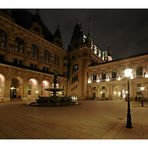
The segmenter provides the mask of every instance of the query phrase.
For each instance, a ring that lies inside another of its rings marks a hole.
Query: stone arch
[[[19,77],[12,77],[11,79],[10,94],[10,100],[22,99],[23,93],[23,82],[21,78]]]
[[[104,86],[100,86],[98,90],[98,96],[101,100],[105,100],[105,99],[107,96],[107,90],[106,86],[102,85]]]
[[[28,85],[28,89],[27,87],[28,91],[27,93],[28,97],[30,97],[32,99],[37,99],[35,98],[39,95],[38,86],[38,81],[36,79],[32,78],[30,80],[29,78]]]
[[[118,85],[114,87],[113,91],[113,95],[115,99],[120,99],[124,96],[125,92],[125,88],[124,90],[121,86]]]
[[[40,93],[41,96],[49,96],[49,91],[46,91],[45,89],[50,87],[49,82],[50,81],[44,80],[43,80],[41,84],[41,88]]]
[[[4,96],[5,86],[5,78],[3,74],[0,74],[0,101],[2,101]]]

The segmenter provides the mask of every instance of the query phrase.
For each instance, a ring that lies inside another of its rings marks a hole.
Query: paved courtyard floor
[[[144,104],[142,108],[138,102],[131,102],[131,111],[133,127],[132,129],[125,128],[126,124],[127,102],[119,101],[88,101],[80,101],[78,105],[67,106],[55,107],[35,107],[27,106],[25,102],[16,102],[0,103],[0,138],[3,139],[148,139],[148,104]]]

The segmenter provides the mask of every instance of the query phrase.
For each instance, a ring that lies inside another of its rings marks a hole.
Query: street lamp
[[[129,82],[129,78],[131,77],[132,73],[132,69],[128,68],[124,70],[124,76],[127,77],[128,83],[127,82],[128,86],[127,84],[128,88],[127,101],[128,108],[127,109],[127,121],[126,128],[132,128],[131,114],[130,111],[130,95]]]

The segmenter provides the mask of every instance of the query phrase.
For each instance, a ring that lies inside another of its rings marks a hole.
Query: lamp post
[[[124,76],[127,77],[128,82],[127,83],[128,94],[127,95],[127,121],[126,128],[132,128],[131,114],[130,111],[130,95],[129,82],[129,78],[131,77],[132,73],[132,69],[128,68],[129,69],[125,69],[124,72]]]

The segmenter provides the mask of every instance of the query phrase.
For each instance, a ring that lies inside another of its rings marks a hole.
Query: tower
[[[84,99],[87,98],[87,69],[89,65],[93,62],[98,64],[101,63],[101,59],[99,58],[97,54],[94,53],[91,47],[92,45],[90,44],[94,41],[91,40],[90,32],[88,32],[87,37],[83,32],[80,24],[77,20],[76,26],[75,24],[74,29],[69,47],[68,53],[69,61],[69,78],[68,91],[68,95],[75,96],[76,96],[80,99]]]

